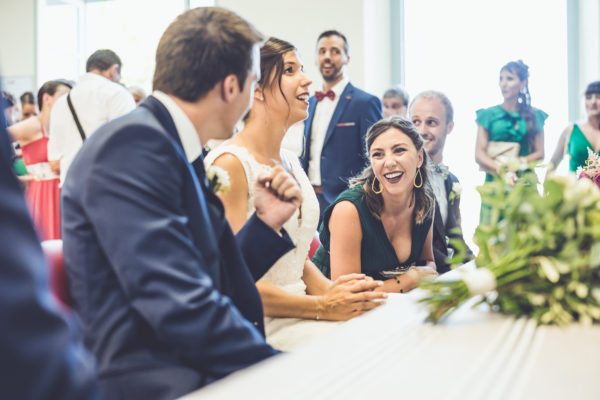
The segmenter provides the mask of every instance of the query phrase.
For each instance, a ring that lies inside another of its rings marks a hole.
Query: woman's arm
[[[37,118],[29,118],[29,119],[19,122],[7,128],[11,139],[11,141],[18,141],[21,146],[23,146],[35,140],[40,133],[40,127],[39,122]]]
[[[332,286],[332,282],[323,275],[323,274],[310,259],[307,258],[304,264],[303,274],[302,279],[306,285],[307,294],[312,295],[322,295],[326,293]]]
[[[575,125],[571,124],[563,131],[560,137],[553,155],[550,161],[548,168],[548,172],[551,172],[555,170],[563,159],[568,139],[566,138],[570,138],[574,126]]]
[[[536,161],[543,160],[545,155],[544,146],[544,131],[542,130],[535,135],[533,143],[533,151],[522,159],[526,162]]]
[[[385,294],[374,290],[382,284],[378,281],[368,280],[361,274],[351,274],[340,278],[333,283],[328,291],[323,295],[318,296],[310,295],[294,295],[267,283],[261,281],[257,282],[257,287],[262,299],[265,316],[274,317],[286,317],[322,320],[349,320],[383,304],[382,300],[386,298]]]
[[[488,156],[487,152],[487,148],[489,143],[489,134],[487,130],[480,125],[477,125],[478,129],[476,142],[475,157],[477,164],[485,171],[491,173],[499,173],[499,167],[496,163],[492,158]]]
[[[224,153],[215,160],[213,165],[223,168],[229,174],[230,188],[224,193],[218,193],[224,205],[226,216],[234,233],[238,232],[246,222],[248,192],[248,185],[243,166],[238,158],[229,153]]]
[[[334,206],[329,222],[330,238],[330,253],[331,279],[335,280],[343,275],[361,272],[361,253],[362,231],[360,220],[356,207],[350,201],[342,201]]]

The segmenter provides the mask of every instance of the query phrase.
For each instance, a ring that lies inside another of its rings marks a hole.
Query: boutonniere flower
[[[230,188],[230,181],[228,173],[222,168],[215,166],[211,166],[207,168],[206,173],[210,188],[215,194],[224,193]]]
[[[452,189],[448,199],[451,202],[455,201],[453,200],[460,197],[462,193],[462,187],[459,182],[454,182],[452,186]]]

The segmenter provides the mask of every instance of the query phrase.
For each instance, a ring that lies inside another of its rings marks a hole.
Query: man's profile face
[[[439,99],[435,98],[418,98],[412,105],[410,112],[410,119],[416,127],[424,141],[424,146],[429,155],[433,157],[438,154],[442,154],[447,134],[453,129],[453,121],[448,122],[445,107]]]
[[[345,66],[349,63],[349,58],[344,49],[344,41],[340,36],[332,35],[320,39],[317,45],[317,65],[322,76],[326,82],[334,82],[341,78],[343,74]]]

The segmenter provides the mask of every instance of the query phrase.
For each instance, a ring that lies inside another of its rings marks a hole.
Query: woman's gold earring
[[[371,187],[372,191],[376,194],[380,194],[382,193],[382,189],[381,185],[375,176],[372,181],[372,183]],[[375,182],[377,181],[379,186],[379,191],[375,190]]]
[[[420,168],[417,168],[417,171],[414,180],[414,187],[417,188],[421,188],[423,185],[423,179]],[[420,183],[418,185],[417,182],[417,175],[420,179]]]

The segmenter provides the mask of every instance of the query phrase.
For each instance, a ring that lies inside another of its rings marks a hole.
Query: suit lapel
[[[444,244],[445,246],[445,229],[441,214],[439,205],[436,199],[435,203],[435,207],[434,228],[434,236],[438,236]]]
[[[354,87],[349,82],[340,96],[338,103],[330,121],[324,141],[324,147],[333,134],[336,126],[340,121],[341,117],[348,106],[351,102],[354,91]]]

